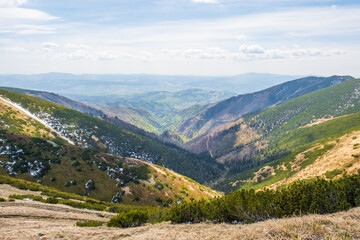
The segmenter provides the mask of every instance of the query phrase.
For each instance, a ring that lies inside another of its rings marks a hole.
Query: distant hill
[[[39,91],[24,89],[17,88],[3,87],[0,86],[0,90],[1,89],[8,91],[27,95],[32,96],[52,102],[56,103],[83,113],[86,113],[93,116],[102,116],[106,114],[104,112],[100,110],[85,104],[65,97],[57,94],[44,91]]]
[[[247,93],[257,91],[284,82],[294,79],[298,76],[292,76],[261,73],[249,73],[232,76],[181,76],[163,75],[141,74],[85,74],[48,73],[44,74],[22,75],[0,75],[0,85],[4,86],[54,92],[63,95],[68,96],[71,94],[94,96],[139,94],[148,92],[159,91],[166,91],[171,92],[197,88],[208,91],[222,91],[240,93]]]
[[[258,92],[242,95],[241,95],[224,100],[217,103],[208,105],[207,108],[196,115],[188,119],[177,126],[175,131],[185,136],[190,139],[197,137],[205,133],[209,130],[219,125],[233,122],[246,114],[258,111],[281,104],[292,99],[320,89],[328,87],[354,78],[350,76],[333,76],[331,77],[311,77],[303,78],[284,83]]]
[[[215,91],[211,91],[199,89],[185,89],[187,90],[173,91],[155,91],[138,94],[130,94],[123,96],[119,95],[97,96],[73,95],[74,98],[82,102],[88,103],[89,105],[97,107],[125,107],[131,109],[145,110],[151,113],[155,116],[161,119],[164,116],[173,111],[187,108],[197,104],[200,105],[219,101],[230,97],[236,95],[236,92]]]

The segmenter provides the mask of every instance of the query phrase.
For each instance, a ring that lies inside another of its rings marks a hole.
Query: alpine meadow
[[[255,0],[151,0],[147,1],[85,0],[0,0],[0,239],[161,239],[165,240],[232,239],[345,239],[360,239],[360,61],[360,3],[355,0]]]

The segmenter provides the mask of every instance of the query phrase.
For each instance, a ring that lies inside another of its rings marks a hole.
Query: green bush
[[[95,190],[95,182],[92,180],[88,180],[85,185],[85,187],[86,189],[92,191],[90,190]]]
[[[11,194],[13,195],[9,195],[9,198],[17,199],[19,200],[28,199],[32,199],[34,201],[38,201],[43,202],[44,200],[41,196],[31,195],[32,194],[23,195]]]
[[[4,198],[0,198],[0,202],[5,202],[6,200]]]
[[[50,198],[52,197],[48,198],[44,201],[47,203],[54,204],[58,204],[59,200],[56,198]]]
[[[81,165],[79,161],[75,159],[75,161],[74,159],[71,163],[71,166],[76,167]]]
[[[327,171],[325,174],[326,178],[331,179],[332,179],[336,176],[342,173],[342,170],[336,169],[332,171]]]
[[[164,185],[158,181],[156,181],[156,183],[154,185],[155,188],[159,190],[162,190],[164,187]]]
[[[87,220],[89,221],[80,221],[76,223],[76,226],[81,227],[98,227],[103,225],[103,222],[91,220]]]
[[[157,195],[154,199],[156,202],[161,203],[164,201],[159,197]]]
[[[190,203],[185,203],[174,207],[169,210],[168,217],[173,223],[200,222],[204,221],[236,223],[251,223],[259,221],[263,221],[270,218],[279,218],[308,213],[324,214],[347,210],[360,205],[360,175],[346,176],[336,180],[329,181],[319,178],[295,182],[287,186],[276,191],[272,190],[264,190],[255,192],[254,190],[244,190],[236,191],[222,197],[209,200],[194,201]]]
[[[139,226],[147,222],[148,218],[148,213],[145,211],[136,210],[132,210],[126,213],[124,212],[118,214],[117,216],[110,219],[110,220],[107,224],[108,227],[123,227],[121,228],[134,227]]]

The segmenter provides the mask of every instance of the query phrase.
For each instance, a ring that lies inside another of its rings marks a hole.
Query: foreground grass
[[[98,227],[103,225],[103,222],[91,220],[86,220],[88,221],[80,221],[76,223],[76,226],[81,227]]]
[[[360,239],[360,208],[354,208],[348,211],[324,215],[310,215],[294,217],[289,217],[281,219],[271,219],[264,221],[251,224],[217,224],[211,223],[189,224],[172,224],[168,222],[142,226],[134,228],[108,228],[105,223],[109,218],[95,216],[93,212],[60,205],[29,201],[20,201],[16,200],[15,202],[7,202],[1,203],[0,228],[0,239],[39,239],[39,232],[47,239],[136,239],[209,239],[327,239]],[[79,227],[75,224],[79,222],[98,221],[105,222],[101,227]]]
[[[179,240],[185,239],[189,240],[202,239],[208,240],[213,239],[330,239],[360,239],[360,208],[355,208],[345,212],[341,212],[327,215],[311,215],[273,220],[273,219],[252,224],[215,224],[211,223],[189,224],[172,224],[168,222],[157,224],[125,229],[117,228],[109,228],[104,225],[99,227],[79,227],[75,225],[78,220],[68,220],[60,219],[56,214],[60,214],[58,210],[54,210],[53,214],[54,220],[47,217],[32,217],[37,215],[39,210],[35,208],[27,208],[26,217],[19,218],[18,216],[6,217],[0,215],[0,239],[39,239],[39,232],[47,239],[84,239],[88,240],[97,239],[132,239],[137,240],[142,239]],[[16,206],[10,205],[1,208],[4,215]],[[86,215],[85,217],[92,221],[93,215]],[[16,213],[20,215],[21,209],[16,209]],[[76,211],[77,216],[81,215]],[[15,210],[11,212],[13,216]]]

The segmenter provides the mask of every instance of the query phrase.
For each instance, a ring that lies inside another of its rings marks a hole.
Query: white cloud
[[[129,54],[125,53],[118,53],[111,51],[104,51],[106,52],[102,52],[98,53],[98,59],[101,60],[108,60],[125,59],[129,59],[133,57]]]
[[[0,0],[0,7],[16,7],[24,4],[27,3],[27,0]]]
[[[0,0],[0,33],[7,33],[27,35],[32,34],[48,34],[55,33],[54,28],[46,25],[49,21],[54,21],[60,18],[53,16],[41,11],[34,9],[25,8],[17,7],[27,2],[22,0],[14,1],[8,1]]]
[[[143,51],[140,56],[140,58],[141,60],[146,62],[149,61],[153,60],[153,56],[150,52],[146,51]]]
[[[192,0],[192,2],[197,3],[204,3],[211,4],[218,3],[218,1],[216,0]]]
[[[247,39],[247,36],[245,35],[239,34],[241,35],[237,35],[235,39],[238,41],[242,41]]]
[[[260,54],[264,53],[264,49],[261,46],[257,45],[241,45],[239,49],[241,51],[239,52],[254,54]]]
[[[78,50],[76,50],[72,52],[65,54],[65,57],[69,60],[80,60],[90,57],[90,55],[87,51],[80,49]]]
[[[51,42],[43,42],[42,45],[43,48],[55,48],[59,47],[58,44]]]
[[[58,17],[53,16],[41,11],[35,9],[21,8],[15,7],[17,8],[0,8],[0,20],[4,21],[15,20],[23,20],[25,25],[26,24],[25,20],[42,21],[49,21],[59,19]]]
[[[217,47],[210,47],[212,48],[202,49],[193,49],[193,48],[181,50],[182,49],[163,49],[161,50],[163,54],[173,57],[177,57],[180,56],[186,58],[196,58],[209,59],[213,59],[226,58],[229,54],[227,50]]]
[[[235,54],[234,57],[236,59],[293,59],[299,58],[304,59],[302,58],[316,57],[329,56],[342,55],[346,54],[345,51],[337,49],[330,49],[308,48],[303,48],[297,47],[295,48],[272,49],[263,49],[263,52],[254,54],[250,53],[244,54]]]
[[[253,59],[257,60],[272,59],[289,59],[307,57],[332,56],[337,55],[341,55],[345,54],[345,51],[338,49],[329,49],[307,48],[303,48],[297,47],[293,48],[273,49],[265,49],[258,45],[242,45],[238,51],[231,51],[224,49],[216,47],[204,49],[162,49],[162,53],[168,56],[173,57],[195,58],[202,59],[231,59],[240,60]]]
[[[90,46],[82,44],[67,43],[65,46],[66,49],[89,49],[90,47]]]
[[[54,48],[48,59],[43,57],[38,50],[39,60],[44,61],[43,71],[48,71],[55,66],[60,66],[66,69],[85,72],[89,71],[120,72],[124,71],[141,72],[166,73],[189,74],[227,74],[235,74],[246,71],[272,71],[278,67],[278,72],[308,73],[313,69],[315,74],[319,74],[316,69],[325,69],[327,63],[333,74],[335,70],[345,72],[350,68],[354,73],[359,67],[359,62],[352,60],[360,57],[360,45],[356,40],[360,35],[360,6],[331,8],[329,4],[325,7],[313,8],[282,9],[275,12],[269,12],[245,15],[227,18],[213,18],[201,20],[170,21],[140,26],[128,26],[120,25],[96,26],[92,29],[76,25],[69,25],[69,28],[61,28],[61,34],[44,36],[42,41],[55,41],[59,44],[59,48]],[[0,32],[24,33],[34,31],[45,33],[55,32],[59,27],[42,20],[16,19],[9,29],[7,22],[3,22],[0,14]],[[13,42],[3,43],[1,41],[2,46],[22,46],[28,49],[39,49],[39,36],[36,36],[36,44],[21,36]],[[23,62],[22,66],[27,67],[26,61],[18,57],[17,61]],[[295,67],[289,68],[290,64],[304,66],[304,69]],[[12,52],[3,52],[3,59]],[[86,65],[84,61],[69,61],[67,60],[86,59]],[[150,54],[142,54],[143,50]],[[210,70],[205,72],[205,68]]]
[[[43,55],[48,56],[53,56],[54,52],[55,49],[59,47],[58,44],[51,42],[44,42],[40,45],[42,46],[41,51]]]
[[[30,51],[26,49],[21,47],[6,47],[8,48],[4,48],[3,51],[14,53],[21,53],[28,52]]]

